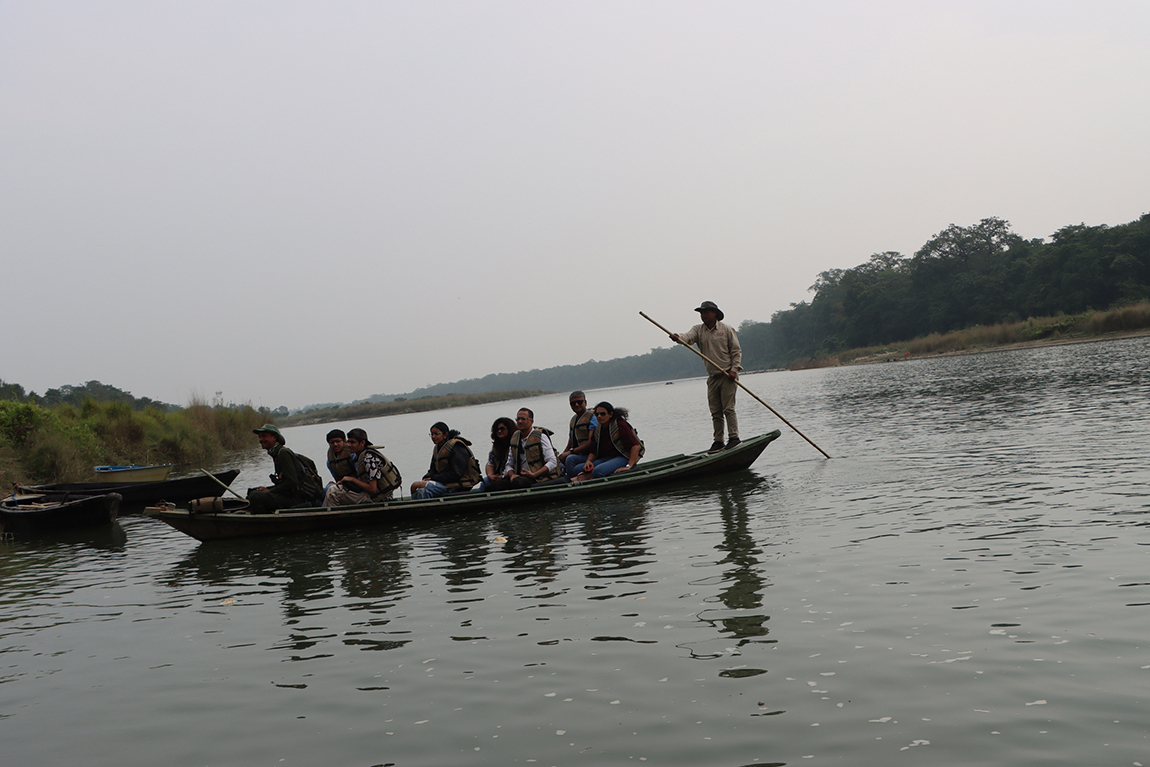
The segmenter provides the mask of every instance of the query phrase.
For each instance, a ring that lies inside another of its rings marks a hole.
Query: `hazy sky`
[[[1025,238],[1046,237],[1069,223],[1122,225],[1150,209],[1150,2],[1086,2],[666,2],[69,2],[0,0],[0,247],[4,290],[0,377],[35,391],[94,379],[152,398],[184,405],[192,395],[276,407],[355,399],[465,378],[638,354],[670,343],[639,311],[678,331],[695,323],[698,302],[714,299],[736,326],[806,300],[820,270],[852,267],[888,249],[909,255],[945,227],[1000,216]]]

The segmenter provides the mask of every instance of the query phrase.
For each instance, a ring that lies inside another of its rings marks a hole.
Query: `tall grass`
[[[911,341],[906,348],[913,355],[920,355],[959,351],[967,349],[1007,345],[1040,338],[1051,334],[1045,332],[1047,325],[1035,320],[1024,322],[1005,323],[991,326],[979,326],[961,331],[943,334],[933,334]]]
[[[251,430],[266,421],[268,415],[247,405],[238,407],[210,407],[201,402],[193,402],[188,408],[169,413],[153,408],[138,411],[121,402],[98,403],[89,399],[78,409],[70,405],[51,407],[11,401],[0,401],[0,486],[7,488],[17,481],[29,483],[83,481],[93,478],[94,465],[170,463],[194,466],[214,463],[228,452],[251,444]]]
[[[1086,338],[1114,333],[1136,331],[1150,328],[1150,302],[1142,302],[1105,311],[1063,316],[1031,318],[1023,322],[1004,323],[991,326],[981,326],[946,334],[935,334],[909,342],[906,348],[913,355],[934,354],[1046,340],[1075,339]]]
[[[1116,308],[1107,312],[1097,313],[1088,318],[1086,324],[1086,330],[1091,333],[1098,334],[1133,331],[1150,327],[1150,301],[1138,303]]]
[[[915,339],[904,344],[848,349],[829,357],[797,360],[788,367],[792,370],[831,366],[856,362],[891,361],[909,355],[927,355],[1045,341],[1082,339],[1116,333],[1133,332],[1150,328],[1150,302],[1141,302],[1104,311],[1073,315],[1032,318],[1022,321],[975,327],[960,331],[942,334],[937,333]]]

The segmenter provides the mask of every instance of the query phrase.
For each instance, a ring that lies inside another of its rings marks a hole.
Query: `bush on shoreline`
[[[271,420],[271,411],[244,406],[209,405],[197,399],[186,408],[169,412],[153,406],[138,410],[123,402],[98,402],[87,398],[79,408],[69,403],[49,407],[26,401],[0,400],[0,482],[5,490],[17,482],[30,484],[94,480],[93,466],[104,464],[176,464],[188,467],[212,465],[232,451],[254,447],[251,430]],[[550,392],[520,390],[471,395],[451,395],[327,409],[276,420],[280,426],[362,419],[409,412],[419,412],[530,397]]]
[[[248,406],[211,406],[194,400],[186,409],[169,412],[152,407],[137,411],[122,402],[97,403],[89,398],[78,408],[70,404],[48,407],[28,402],[0,400],[0,482],[8,489],[16,482],[33,483],[86,481],[94,479],[93,466],[104,464],[179,464],[189,466],[214,464],[228,452],[251,445],[251,430],[267,421],[270,413]]]

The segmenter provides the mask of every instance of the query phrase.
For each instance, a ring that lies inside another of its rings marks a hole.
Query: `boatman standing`
[[[709,407],[713,422],[714,440],[708,452],[732,448],[740,443],[735,405],[738,375],[741,368],[742,351],[735,330],[721,321],[725,315],[713,301],[705,301],[694,310],[700,314],[702,322],[683,334],[674,333],[670,335],[671,340],[688,346],[695,344],[703,355],[708,358],[705,363],[708,376],[707,390]],[[729,439],[724,445],[724,422]]]

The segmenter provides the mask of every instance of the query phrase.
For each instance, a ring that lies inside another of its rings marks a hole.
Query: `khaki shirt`
[[[733,370],[738,371],[742,370],[741,364],[742,352],[735,330],[719,320],[712,331],[703,324],[698,324],[685,333],[679,335],[680,340],[687,345],[696,344],[701,353],[718,364],[717,368],[708,361],[704,364],[709,375]]]

